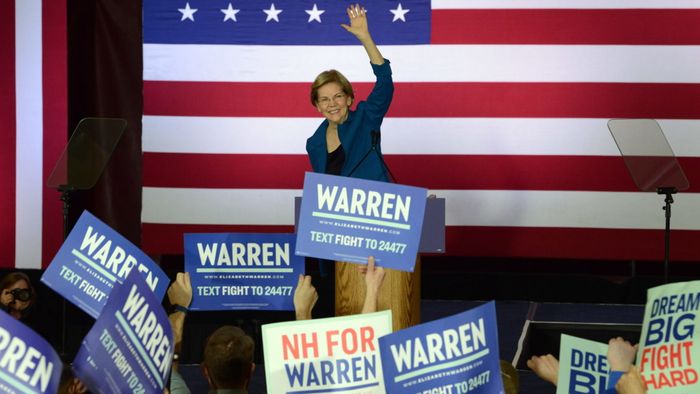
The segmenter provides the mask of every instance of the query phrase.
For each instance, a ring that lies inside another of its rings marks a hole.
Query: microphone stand
[[[349,178],[365,160],[369,156],[371,152],[375,152],[381,163],[385,171],[389,176],[391,183],[397,183],[396,179],[390,169],[385,162],[382,156],[377,149],[378,144],[379,145],[381,137],[380,132],[376,130],[372,130],[371,133],[372,140],[372,144],[369,150],[365,154],[362,158],[353,168],[348,174]]]

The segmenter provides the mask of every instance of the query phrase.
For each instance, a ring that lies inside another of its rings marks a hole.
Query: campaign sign
[[[374,256],[377,263],[382,266],[399,270],[412,272],[420,240],[427,196],[427,189],[390,183],[307,172],[305,176],[303,195],[297,230],[297,255],[310,256],[333,260],[367,264],[368,256]]]
[[[145,254],[125,238],[85,210],[52,261],[40,279],[45,284],[94,318],[98,317],[115,285],[122,282],[134,268],[143,275],[147,283],[159,299],[163,298],[169,284],[169,280],[165,273]]]
[[[381,312],[353,315],[349,316],[268,324],[262,326],[266,384],[269,392],[290,394],[297,393],[352,393],[359,394],[386,393],[382,376],[382,369],[377,338],[392,332],[391,310]]]
[[[413,394],[432,393],[459,394],[464,393],[489,393],[500,394],[504,392],[500,371],[497,324],[494,301],[455,315],[404,329],[380,338],[379,342],[385,383],[388,393],[409,393]]]
[[[304,274],[304,259],[294,254],[295,234],[254,234],[234,233],[202,234],[184,234],[185,270],[190,273],[193,295],[191,310],[228,310],[239,309],[294,310],[293,295],[300,274]]]
[[[605,393],[609,370],[607,359],[608,344],[606,344],[562,334],[560,340],[559,369],[557,389],[557,394],[592,393]]]
[[[139,274],[132,272],[122,284],[116,286],[101,314],[82,342],[73,364],[77,376],[87,385],[91,392],[100,393],[162,393],[170,372],[173,356],[173,334],[168,318],[159,301]]]
[[[0,310],[0,392],[13,394],[26,393],[57,393],[62,369],[62,363],[59,357],[50,344],[24,324],[4,311]]]
[[[648,290],[641,336],[637,358],[637,363],[640,373],[650,392],[659,393],[700,393],[700,383],[698,373],[700,369],[700,344],[695,335],[695,330],[700,328],[700,280],[659,286]]]

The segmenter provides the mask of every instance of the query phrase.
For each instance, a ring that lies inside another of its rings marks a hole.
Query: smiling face
[[[318,97],[316,103],[317,110],[333,125],[337,125],[342,123],[348,118],[349,109],[352,104],[352,97],[348,96],[343,90],[341,85],[336,82],[330,82],[318,88]]]

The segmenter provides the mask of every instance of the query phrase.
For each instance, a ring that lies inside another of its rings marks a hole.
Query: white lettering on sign
[[[318,183],[317,187],[318,209],[332,212],[377,218],[378,219],[408,222],[411,202],[411,196],[403,196],[391,193],[382,193],[375,191],[367,191],[360,189],[353,189],[349,192],[346,187],[339,188],[338,186],[328,187]]]
[[[197,243],[197,248],[201,266],[265,266],[269,267],[290,266],[290,248],[289,243],[263,243],[261,244],[249,242],[250,243],[233,243],[229,244],[221,243],[215,243],[209,244]]]

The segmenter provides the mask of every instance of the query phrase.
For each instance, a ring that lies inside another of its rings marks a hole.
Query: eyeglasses
[[[340,103],[348,97],[345,93],[340,92],[336,94],[331,98],[327,97],[320,97],[318,100],[318,104],[323,107],[326,107],[330,105],[331,101],[335,103]]]

